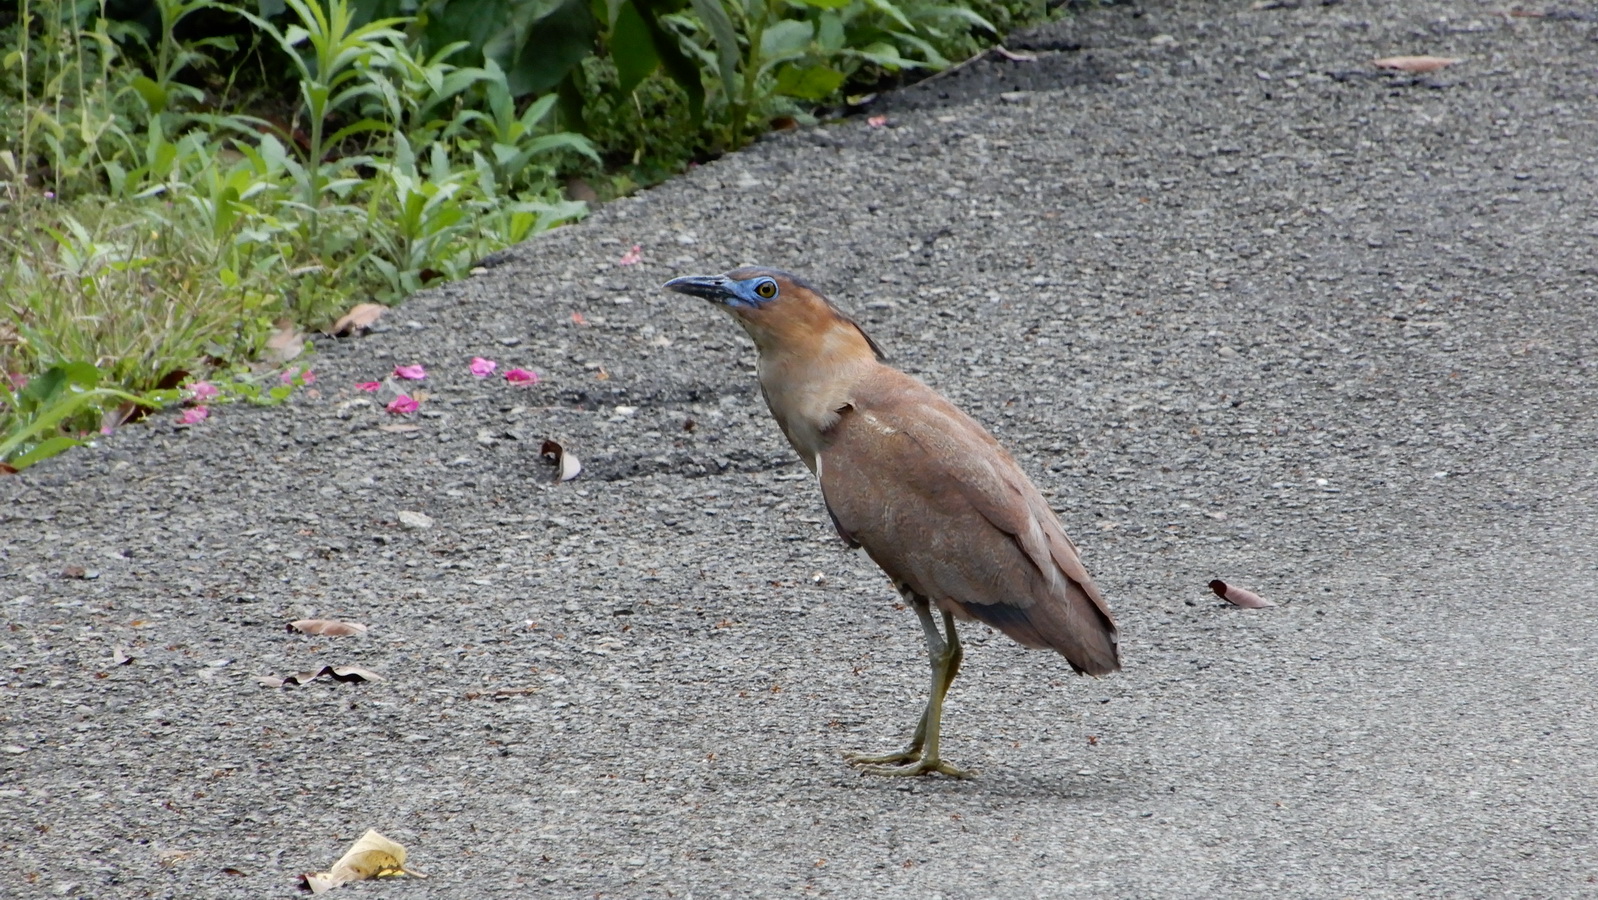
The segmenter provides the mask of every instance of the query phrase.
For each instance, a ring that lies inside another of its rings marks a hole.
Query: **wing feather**
[[[1111,614],[1046,500],[1016,463],[980,425],[916,379],[883,366],[873,378],[858,385],[852,403],[828,433],[819,468],[827,506],[840,532],[862,546],[890,577],[955,613],[981,619],[1026,646],[1055,648],[1079,671],[1097,675],[1119,669],[1118,634]]]

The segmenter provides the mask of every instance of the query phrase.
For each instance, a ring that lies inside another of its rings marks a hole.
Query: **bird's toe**
[[[847,763],[851,765],[862,766],[890,766],[917,762],[921,760],[923,754],[919,748],[906,748],[908,749],[886,754],[874,755],[862,753],[845,752],[844,756]]]
[[[941,759],[928,760],[923,758],[904,765],[862,765],[860,769],[862,775],[875,775],[892,777],[907,776],[923,776],[935,773],[958,779],[967,779],[975,777],[977,773],[973,770],[962,769]]]

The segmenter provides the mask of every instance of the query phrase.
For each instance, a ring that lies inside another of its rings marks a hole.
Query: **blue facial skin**
[[[735,280],[719,276],[687,276],[667,282],[664,287],[670,290],[699,297],[733,308],[758,308],[776,298],[779,293],[777,282],[769,276],[759,276],[743,280]]]

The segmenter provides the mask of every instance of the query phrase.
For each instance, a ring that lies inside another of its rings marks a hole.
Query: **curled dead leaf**
[[[1432,56],[1396,56],[1372,60],[1372,66],[1417,74],[1429,73],[1462,62],[1464,59]]]
[[[541,447],[541,456],[554,462],[557,471],[554,479],[556,483],[572,480],[582,471],[582,465],[580,461],[575,455],[568,452],[558,442],[551,440],[545,440]]]
[[[367,633],[368,627],[363,624],[325,619],[307,619],[293,621],[287,624],[287,631],[313,635],[330,636],[346,636]]]
[[[1252,592],[1217,579],[1209,582],[1209,587],[1215,594],[1233,605],[1243,608],[1267,608],[1277,606],[1274,602],[1267,600]]]
[[[305,334],[299,330],[293,320],[285,318],[274,323],[274,330],[267,340],[262,358],[268,365],[275,366],[289,362],[303,352],[305,343]]]
[[[321,893],[351,882],[375,878],[407,876],[421,878],[428,877],[422,873],[404,868],[407,852],[404,847],[373,830],[368,830],[327,872],[305,873],[301,876],[307,888],[313,893]]]
[[[356,666],[324,666],[320,669],[298,672],[281,678],[274,676],[257,676],[255,680],[264,686],[271,687],[302,686],[325,674],[339,682],[375,682],[383,679],[375,672]]]
[[[335,322],[328,333],[337,336],[350,336],[360,331],[368,329],[387,311],[387,307],[380,304],[370,302],[357,304]]]

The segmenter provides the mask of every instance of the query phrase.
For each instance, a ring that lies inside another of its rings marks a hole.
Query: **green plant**
[[[245,12],[240,12],[278,42],[296,67],[310,134],[304,167],[295,171],[301,186],[301,203],[307,214],[305,241],[315,254],[327,255],[320,226],[322,209],[329,195],[341,198],[358,180],[341,174],[354,164],[367,160],[345,156],[330,163],[329,158],[346,139],[362,134],[390,132],[392,123],[366,116],[329,132],[332,114],[345,109],[362,97],[382,97],[386,85],[381,67],[372,65],[390,58],[384,51],[403,45],[404,35],[393,27],[408,20],[396,17],[357,24],[348,0],[328,0],[326,7],[317,0],[284,0],[301,20],[283,31],[264,18]],[[310,53],[300,54],[300,44],[307,44]]]
[[[0,439],[0,465],[13,472],[85,443],[83,435],[100,429],[100,405],[112,401],[148,407],[159,407],[166,398],[136,394],[103,385],[105,374],[90,363],[79,361],[54,365],[29,380],[19,389],[11,377],[0,378]]]

